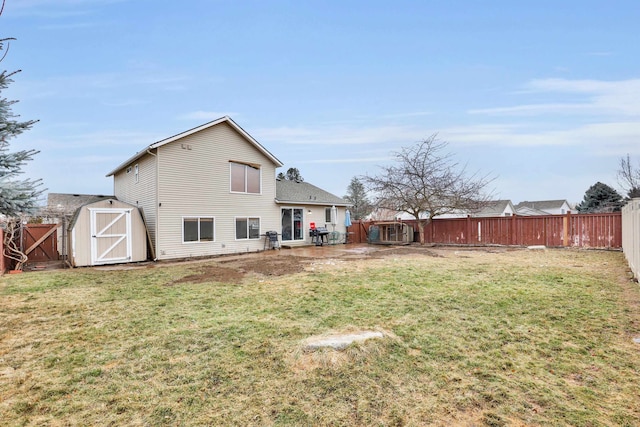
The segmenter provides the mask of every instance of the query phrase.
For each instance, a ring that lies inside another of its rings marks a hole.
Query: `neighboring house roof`
[[[515,208],[510,200],[496,200],[494,201],[490,201],[478,212],[471,216],[484,216],[488,217],[493,216],[500,216],[504,214],[508,210],[515,213]]]
[[[115,199],[115,196],[105,195],[71,194],[58,193],[49,193],[47,200],[47,210],[50,214],[58,212],[62,214],[73,214],[79,208],[87,204],[106,199]]]
[[[477,217],[485,217],[502,216],[506,213],[515,213],[515,208],[510,200],[496,200],[487,202],[486,206],[477,212],[472,212],[465,210],[458,210],[449,213],[435,216],[435,219],[441,219],[464,218],[468,216]],[[381,211],[377,214],[372,213],[368,218],[387,219],[393,218],[401,220],[415,220],[414,216],[406,212],[402,212],[385,210],[379,210]],[[429,219],[429,216],[427,212],[420,212],[420,219]]]
[[[300,182],[298,181],[282,180],[276,179],[276,203],[282,204],[291,203],[297,204],[318,205],[350,206],[350,204],[343,199],[304,181]]]
[[[113,175],[136,160],[144,156],[148,150],[154,149],[170,143],[200,131],[222,123],[227,123],[241,135],[251,144],[279,167],[283,166],[283,163],[258,142],[228,116],[225,116],[215,120],[204,124],[151,144],[124,162],[106,175],[108,177]]]
[[[526,206],[522,206],[520,207],[516,207],[516,214],[522,216],[532,216],[545,215],[549,215],[549,213],[548,212],[532,208]]]
[[[517,206],[516,204],[516,209],[523,207],[526,207],[544,211],[549,210],[557,209],[561,209],[565,203],[568,207],[569,205],[566,199],[562,200],[554,200],[532,201],[526,201],[520,202]]]

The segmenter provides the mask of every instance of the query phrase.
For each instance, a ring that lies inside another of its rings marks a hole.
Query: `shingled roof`
[[[276,179],[276,203],[289,203],[315,205],[351,206],[343,199],[304,181],[300,182],[299,181],[281,180]]]
[[[47,210],[51,212],[58,212],[69,215],[73,214],[78,208],[87,204],[106,199],[115,199],[115,196],[101,195],[73,194],[56,193],[49,193],[47,200]]]
[[[541,201],[525,201],[521,202],[516,205],[516,209],[523,207],[526,207],[544,211],[550,209],[558,209],[562,207],[564,203],[569,203],[565,200],[545,200]]]
[[[516,211],[510,200],[493,200],[495,201],[490,201],[474,216],[482,216],[486,217],[497,216],[502,215],[505,210],[511,205],[512,211]]]

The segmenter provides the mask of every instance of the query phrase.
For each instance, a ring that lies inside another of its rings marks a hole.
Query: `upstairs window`
[[[230,162],[231,192],[257,194],[261,194],[260,180],[261,181],[260,167],[256,165],[252,165],[233,162]]]

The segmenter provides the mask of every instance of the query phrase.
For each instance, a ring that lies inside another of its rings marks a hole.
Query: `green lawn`
[[[640,426],[640,346],[631,340],[640,335],[640,293],[637,284],[628,280],[622,253],[568,250],[498,250],[494,251],[439,249],[441,256],[396,254],[377,259],[338,259],[312,263],[305,259],[305,272],[271,277],[250,272],[251,264],[263,262],[251,255],[241,269],[249,272],[234,283],[198,279],[197,274],[223,267],[224,258],[196,263],[168,265],[120,271],[82,269],[3,276],[0,280],[0,419],[3,425],[444,425],[523,425]],[[353,345],[344,350],[304,351],[303,340],[313,335],[360,330],[381,330],[387,337]],[[288,263],[300,262],[283,250],[278,258]],[[225,268],[241,268],[226,261]]]

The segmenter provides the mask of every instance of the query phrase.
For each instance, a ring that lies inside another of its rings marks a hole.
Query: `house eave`
[[[283,200],[275,199],[276,203],[281,205],[285,204],[290,205],[301,205],[324,206],[348,207],[350,207],[350,204],[342,203],[337,203],[326,201],[316,201],[318,200],[310,201],[305,201]]]

